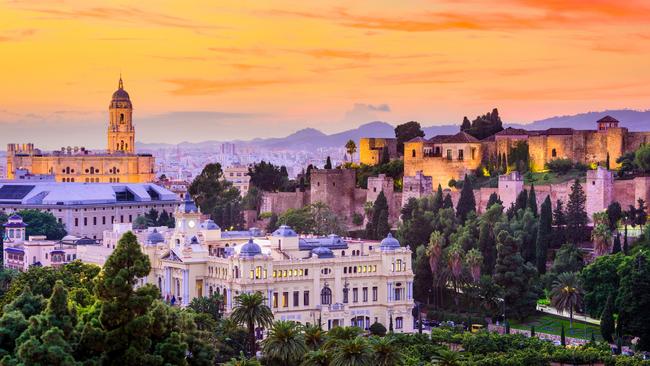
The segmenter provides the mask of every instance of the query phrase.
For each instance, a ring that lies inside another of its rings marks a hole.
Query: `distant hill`
[[[258,147],[270,149],[311,150],[320,148],[343,147],[350,138],[358,143],[360,137],[394,137],[394,125],[380,121],[375,121],[360,125],[356,128],[329,135],[314,128],[306,128],[282,138],[261,138],[245,141],[230,141],[241,145]],[[645,131],[650,130],[650,110],[643,111],[623,110],[609,110],[598,112],[590,112],[566,116],[558,116],[532,122],[528,124],[504,123],[504,127],[523,128],[533,130],[539,130],[557,127],[570,127],[576,129],[595,129],[597,120],[608,114],[620,121],[622,127],[626,127],[632,131]],[[460,128],[460,123],[423,127],[423,129],[427,138],[442,134],[456,134]],[[207,141],[195,143],[185,142],[178,144],[179,148],[192,149],[216,148],[223,142],[217,141]],[[160,143],[138,143],[136,148],[144,150],[175,147],[177,145]]]

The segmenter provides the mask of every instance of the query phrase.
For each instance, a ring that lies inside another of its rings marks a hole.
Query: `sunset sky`
[[[104,148],[108,103],[122,72],[126,91],[130,92],[139,142],[173,142],[280,136],[311,126],[331,134],[375,119],[395,124],[416,119],[424,125],[459,123],[465,114],[471,117],[498,107],[506,122],[527,122],[550,116],[616,108],[650,109],[650,2],[638,0],[502,0],[493,2],[474,0],[434,1],[136,1],[14,1],[0,2],[0,147],[9,142],[32,142],[49,149],[71,144]]]

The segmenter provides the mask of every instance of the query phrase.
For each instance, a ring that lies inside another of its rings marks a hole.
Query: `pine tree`
[[[502,202],[496,192],[493,192],[489,197],[488,202],[486,206],[486,209],[488,209],[494,204],[498,204],[502,205]]]
[[[332,163],[330,157],[331,156],[327,156],[326,162],[324,166],[324,169],[332,169]]]
[[[521,210],[525,210],[528,204],[528,191],[524,188],[518,195],[515,202],[515,213],[521,209]]]
[[[457,205],[456,210],[456,214],[462,224],[466,222],[467,216],[470,212],[476,212],[476,204],[472,185],[471,181],[466,174],[463,185]]]
[[[528,200],[527,207],[532,211],[536,218],[538,214],[538,209],[536,195],[534,184],[531,184],[531,189],[528,196]]]
[[[606,342],[613,342],[613,335],[615,331],[614,312],[614,303],[613,296],[611,292],[607,298],[606,304],[601,315],[600,320],[600,328],[601,334],[603,338]]]
[[[582,187],[578,179],[576,179],[571,187],[571,192],[569,196],[569,201],[567,205],[567,211],[566,215],[568,240],[575,244],[577,244],[584,238],[585,230],[588,220],[587,214],[585,208],[586,200],[586,196]]]
[[[439,210],[443,207],[443,191],[441,185],[442,184],[439,184],[435,195],[434,196],[432,206],[432,211],[437,214]]]
[[[536,245],[536,266],[539,273],[542,274],[546,273],[546,264],[548,256],[548,246],[552,233],[552,210],[550,196],[549,194],[542,204],[539,218]]]
[[[447,193],[444,198],[442,206],[443,209],[452,208],[453,210],[453,204],[451,196],[449,193]]]
[[[616,233],[618,234],[615,236],[612,250],[612,254],[615,254],[621,252],[622,249],[621,244],[620,238],[620,234]]]

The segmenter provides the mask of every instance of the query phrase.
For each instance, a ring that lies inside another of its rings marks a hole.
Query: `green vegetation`
[[[567,337],[590,340],[593,333],[597,340],[602,341],[599,325],[585,322],[575,318],[572,325],[569,320],[564,317],[542,313],[536,313],[523,321],[513,320],[509,322],[512,329],[529,330],[534,325],[536,333],[543,333],[560,336],[563,326]]]
[[[241,199],[239,190],[233,186],[231,182],[227,181],[223,178],[223,172],[219,163],[210,163],[205,166],[200,175],[196,177],[189,187],[188,191],[192,198],[197,204],[203,213],[210,214],[212,220],[223,229],[239,229],[243,228],[244,221],[242,212]]]
[[[404,143],[416,137],[424,137],[425,133],[423,132],[419,123],[415,121],[411,121],[399,125],[395,127],[395,136],[397,140],[397,148],[398,154],[402,155],[404,150]]]
[[[471,123],[467,117],[464,117],[460,130],[469,134],[481,140],[503,130],[502,123],[497,108],[496,108],[482,116],[477,116]]]
[[[16,211],[16,213],[22,217],[24,223],[27,224],[26,231],[26,237],[40,235],[45,235],[48,240],[60,240],[67,234],[64,225],[58,222],[56,218],[49,212],[44,212],[34,209]],[[3,225],[7,222],[8,215],[1,211],[0,216],[0,225]],[[4,226],[0,227],[0,233],[4,233]]]
[[[340,219],[327,205],[321,202],[317,202],[298,209],[289,209],[277,218],[276,227],[280,225],[287,225],[292,227],[296,232],[304,234],[327,235],[331,234],[344,235],[347,230],[344,223]],[[271,229],[274,227],[269,227],[266,229]]]

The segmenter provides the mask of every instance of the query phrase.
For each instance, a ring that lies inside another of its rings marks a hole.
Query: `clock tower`
[[[191,243],[192,237],[198,237],[200,229],[200,225],[201,214],[188,192],[186,194],[183,203],[178,208],[174,214],[175,220],[175,228],[172,237],[172,242],[174,247],[180,248],[187,244]]]

